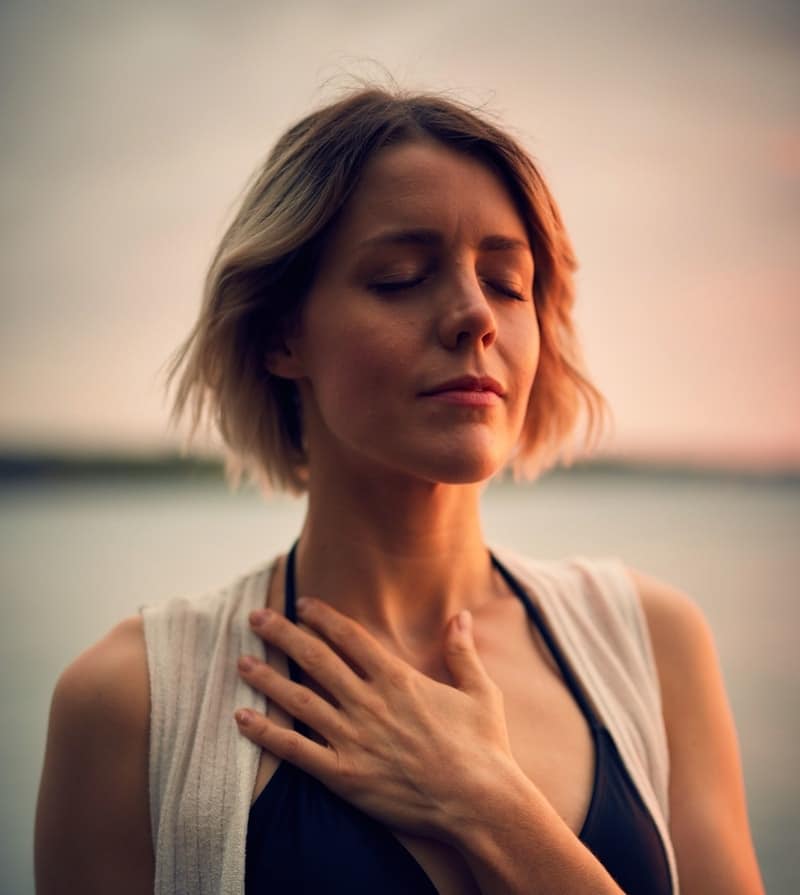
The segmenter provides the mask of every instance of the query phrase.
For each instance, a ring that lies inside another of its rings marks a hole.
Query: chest
[[[522,606],[514,601],[498,607],[489,617],[475,619],[476,646],[487,671],[503,693],[507,726],[513,755],[524,772],[538,787],[567,825],[577,834],[580,830],[591,800],[594,771],[594,751],[590,728],[538,631],[529,621]],[[441,895],[478,892],[462,855],[435,840],[392,832],[418,862]],[[261,792],[277,769],[278,763],[273,756],[263,752],[256,782],[255,797]],[[280,724],[291,727],[292,721],[278,706],[271,704],[268,709],[271,718]],[[281,673],[288,675],[285,658],[271,650],[267,660]],[[438,677],[435,658],[424,671]]]
[[[510,623],[476,627],[476,640],[479,652],[489,674],[503,692],[509,739],[514,757],[524,772],[537,786],[569,828],[577,835],[587,814],[592,794],[595,758],[591,729],[540,636],[519,607]],[[399,835],[400,839],[423,867],[441,895],[478,892],[461,855],[435,841]]]

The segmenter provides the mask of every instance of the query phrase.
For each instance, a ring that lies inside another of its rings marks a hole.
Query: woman
[[[508,134],[452,101],[365,88],[307,117],[282,137],[250,189],[212,264],[200,318],[172,368],[183,369],[175,410],[214,417],[227,445],[234,480],[246,469],[276,486],[308,493],[308,513],[298,541],[289,553],[204,600],[172,600],[123,623],[66,670],[56,687],[37,821],[37,873],[39,892],[204,892],[675,893],[749,895],[763,891],[748,828],[736,738],[708,627],[695,605],[671,587],[610,560],[535,562],[486,548],[477,503],[482,485],[509,463],[519,472],[538,472],[562,453],[583,407],[593,434],[603,401],[583,374],[571,319],[573,255],[555,203],[530,158]]]

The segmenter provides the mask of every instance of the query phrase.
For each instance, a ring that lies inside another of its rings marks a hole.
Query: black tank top
[[[345,895],[437,895],[437,890],[421,866],[391,830],[330,791],[315,778],[286,761],[282,761],[250,809],[246,846],[245,895],[294,895],[338,893]],[[579,836],[627,895],[671,895],[671,877],[664,847],[657,829],[621,759],[611,735],[596,716],[535,605],[505,567],[493,556],[492,561],[514,593],[521,599],[530,619],[535,623],[592,731],[595,755],[594,785],[589,808]],[[290,621],[295,622],[294,546],[287,559],[285,613]],[[290,677],[298,683],[301,669],[289,658]],[[294,728],[306,736],[311,730],[298,720]]]

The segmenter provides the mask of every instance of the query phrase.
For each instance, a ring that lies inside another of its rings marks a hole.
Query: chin
[[[453,437],[432,442],[420,443],[396,441],[389,451],[382,439],[382,444],[360,445],[360,463],[366,463],[376,471],[383,469],[386,473],[428,482],[434,484],[471,485],[488,482],[509,462],[511,451],[504,442],[486,438],[458,439]]]
[[[421,476],[431,481],[443,484],[477,484],[486,482],[498,473],[508,460],[505,456],[500,457],[486,452],[461,452],[441,457],[428,457],[426,462],[419,465],[425,469],[420,469]]]

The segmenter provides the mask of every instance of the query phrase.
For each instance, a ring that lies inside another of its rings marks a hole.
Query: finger
[[[282,616],[270,610],[259,610],[250,614],[251,626],[254,632],[268,643],[277,647],[293,660],[340,703],[357,700],[365,683],[359,677],[333,649],[317,637],[302,630]]]
[[[483,692],[492,684],[475,646],[471,613],[467,610],[463,610],[450,620],[445,637],[444,657],[457,688],[466,692]]]
[[[308,687],[296,683],[288,679],[264,662],[249,656],[240,657],[238,665],[241,676],[252,687],[265,695],[293,717],[303,721],[329,741],[338,741],[345,732],[342,717],[332,704]]]
[[[336,768],[336,759],[334,750],[317,743],[295,730],[282,727],[266,717],[249,709],[240,709],[235,712],[235,719],[241,733],[253,742],[265,749],[280,759],[284,759],[315,777],[324,783],[334,775]]]
[[[395,658],[362,625],[320,600],[308,597],[302,597],[297,602],[297,610],[304,623],[320,633],[347,658],[352,660],[371,679],[378,677]]]

